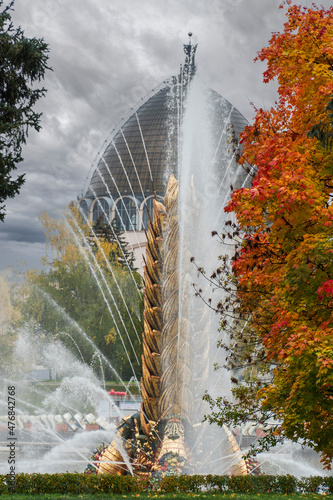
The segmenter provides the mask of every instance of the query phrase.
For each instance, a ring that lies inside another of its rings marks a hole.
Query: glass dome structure
[[[146,229],[149,217],[148,212],[152,210],[152,201],[154,197],[163,198],[168,178],[172,172],[177,178],[177,167],[180,137],[180,127],[184,96],[195,69],[194,58],[196,47],[190,43],[184,46],[186,57],[185,63],[179,75],[164,82],[135,108],[110,137],[103,151],[92,168],[85,187],[79,200],[79,205],[83,213],[94,222],[102,215],[110,220],[115,218],[117,226],[122,230],[139,232]],[[234,140],[236,158],[239,136],[248,121],[229,102],[210,88],[208,101],[213,124],[213,139],[218,163],[219,157],[224,156],[221,136],[228,122],[229,134]]]
[[[136,111],[130,117],[114,136],[105,150],[91,178],[87,194],[98,196],[111,195],[115,199],[122,195],[140,195],[144,193],[147,197],[155,192],[162,193],[164,189],[163,172],[167,160],[165,147],[168,137],[168,128],[169,118],[168,99],[169,91],[168,87],[164,87],[149,99]],[[107,185],[109,192],[108,194],[105,184]]]

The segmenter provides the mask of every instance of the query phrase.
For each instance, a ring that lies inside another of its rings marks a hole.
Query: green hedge
[[[325,477],[318,476],[299,479],[289,475],[281,476],[262,475],[258,476],[216,476],[212,475],[174,476],[165,477],[160,481],[154,478],[144,479],[139,477],[103,475],[89,475],[78,473],[64,473],[60,474],[18,474],[15,478],[15,487],[13,488],[8,475],[0,475],[0,494],[14,493],[21,494],[47,494],[51,493],[66,494],[90,494],[111,493],[124,494],[132,492],[155,491],[163,493],[195,493],[200,491],[210,493],[218,492],[239,493],[272,493],[279,494],[306,493],[324,493],[333,494],[333,476]]]
[[[308,493],[326,493],[333,494],[333,477],[321,477],[317,476],[313,477],[298,479],[291,475],[281,476],[266,475],[230,476],[219,476],[209,475],[205,476],[195,475],[193,476],[173,476],[163,478],[159,486],[160,490],[167,493],[180,492],[197,492],[202,491],[213,492],[246,493],[267,493],[269,492],[277,494]]]
[[[64,493],[77,494],[90,493],[88,494],[113,492],[114,493],[125,493],[137,491],[139,485],[137,479],[131,476],[94,475],[90,475],[75,473],[58,473],[56,474],[17,474],[15,480],[15,488],[12,488],[12,483],[7,475],[0,475],[0,494],[7,493],[42,494],[51,493],[66,494]]]

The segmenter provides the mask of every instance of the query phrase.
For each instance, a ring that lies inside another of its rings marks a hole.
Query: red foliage
[[[225,211],[235,212],[241,229],[246,233],[243,246],[234,261],[233,270],[238,280],[238,293],[244,313],[250,315],[253,330],[264,346],[269,360],[276,365],[272,384],[257,394],[264,408],[270,408],[282,423],[279,432],[293,440],[301,439],[322,453],[325,465],[329,467],[333,454],[333,316],[332,311],[333,299],[333,241],[331,228],[333,221],[333,152],[308,134],[312,127],[319,123],[331,123],[326,108],[333,94],[333,7],[327,10],[289,5],[283,33],[274,33],[268,46],[260,51],[257,58],[268,63],[264,75],[265,83],[277,78],[279,86],[277,105],[269,110],[258,109],[253,125],[246,127],[241,140],[243,147],[241,163],[248,162],[258,169],[251,188],[243,188],[235,191]]]

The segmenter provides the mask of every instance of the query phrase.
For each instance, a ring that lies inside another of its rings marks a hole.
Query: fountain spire
[[[189,40],[188,44],[184,44],[183,47],[185,54],[186,58],[185,56],[184,73],[186,74],[191,78],[193,77],[196,71],[195,56],[196,51],[197,47],[198,44],[193,45],[192,42],[192,32],[188,32]]]
[[[153,200],[152,216],[148,222],[144,278],[144,320],[141,387],[142,403],[140,411],[124,418],[118,428],[117,436],[100,456],[98,466],[100,473],[123,474],[129,471],[139,474],[160,477],[172,474],[186,474],[206,470],[210,463],[215,470],[235,475],[247,475],[247,465],[242,456],[234,435],[226,428],[220,429],[217,443],[215,432],[202,423],[203,413],[200,388],[208,386],[209,364],[209,354],[214,348],[211,338],[213,325],[201,309],[193,303],[192,275],[188,267],[196,239],[202,239],[203,222],[207,225],[207,216],[201,219],[200,233],[193,235],[193,229],[200,219],[203,204],[199,195],[203,185],[202,168],[205,164],[213,165],[207,151],[203,157],[198,149],[207,146],[201,141],[205,136],[200,126],[201,142],[194,144],[192,127],[189,135],[183,119],[184,99],[196,110],[199,124],[206,123],[206,114],[200,107],[207,107],[206,100],[193,100],[198,94],[197,86],[190,83],[196,71],[195,56],[197,45],[193,45],[190,31],[188,44],[184,44],[185,62],[178,77],[172,81],[176,84],[177,110],[180,126],[184,127],[184,136],[177,143],[179,156],[186,152],[187,157],[178,160],[183,173],[179,182],[171,173],[163,201]],[[215,210],[215,204],[208,203],[209,215]],[[198,255],[201,259],[202,245],[196,245]],[[215,179],[215,173],[210,171],[211,179]],[[183,146],[184,138],[188,142]]]

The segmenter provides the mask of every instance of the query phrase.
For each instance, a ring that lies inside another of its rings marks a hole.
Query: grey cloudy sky
[[[187,33],[192,30],[194,43],[198,43],[196,60],[200,73],[207,84],[226,98],[250,121],[254,115],[249,102],[265,107],[272,105],[276,97],[274,85],[264,85],[262,81],[263,63],[252,61],[260,48],[267,45],[272,31],[282,31],[286,9],[278,9],[281,0],[58,0],[16,0],[13,21],[24,29],[26,36],[43,37],[50,47],[50,63],[54,72],[48,72],[44,84],[48,91],[46,97],[39,102],[37,107],[42,113],[42,130],[39,134],[31,132],[24,150],[24,160],[17,173],[26,172],[26,182],[19,195],[7,202],[7,214],[4,223],[0,225],[0,269],[8,265],[32,267],[38,266],[44,251],[44,237],[38,215],[44,210],[59,218],[69,202],[76,199],[93,161],[109,132],[137,101],[170,75],[177,73],[184,58],[182,44],[188,40]],[[325,8],[332,2],[322,0]],[[310,6],[311,1],[302,1],[303,5]]]

